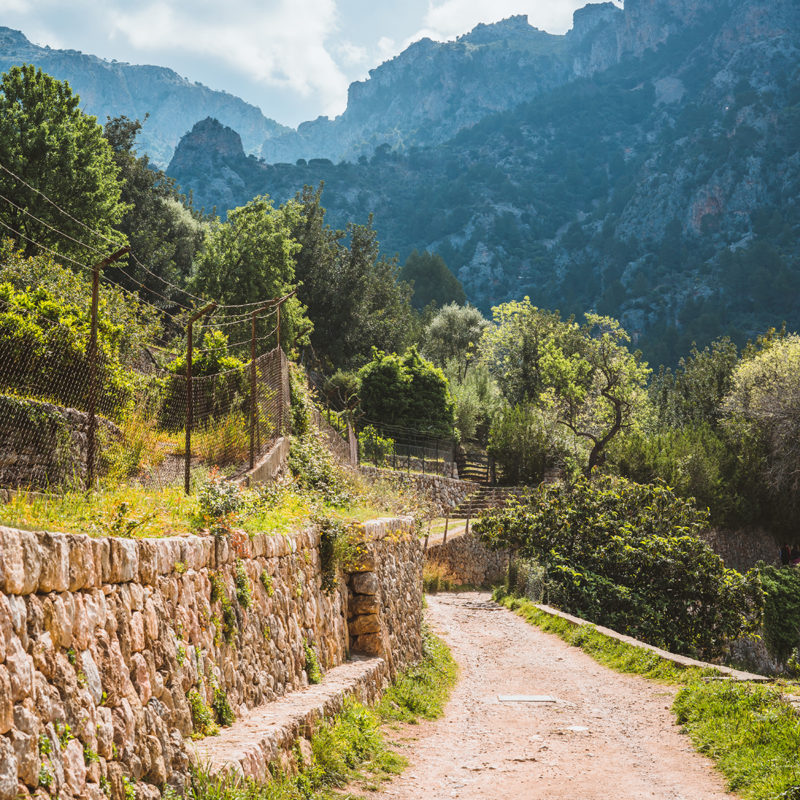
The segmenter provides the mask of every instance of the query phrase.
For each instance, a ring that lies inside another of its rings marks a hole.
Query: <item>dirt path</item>
[[[405,728],[398,737],[410,764],[407,770],[373,797],[383,800],[570,800],[715,800],[736,797],[725,792],[723,779],[714,771],[710,761],[696,753],[674,723],[670,708],[675,690],[634,676],[621,675],[597,664],[583,652],[531,626],[512,613],[490,602],[487,594],[442,594],[429,598],[428,618],[435,630],[447,640],[462,671],[443,719]],[[555,697],[556,703],[500,702],[497,695],[545,695]]]

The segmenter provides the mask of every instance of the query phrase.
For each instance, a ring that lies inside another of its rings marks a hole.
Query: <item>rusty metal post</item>
[[[193,325],[196,320],[214,310],[217,306],[217,302],[212,302],[192,315],[189,319],[187,325],[187,331],[186,398],[185,453],[184,478],[184,486],[186,495],[190,493],[191,433],[193,421],[192,365],[193,355]]]
[[[466,520],[465,531],[465,536],[468,536],[470,527],[471,511],[468,511]]]
[[[87,434],[87,457],[86,490],[90,491],[94,482],[96,441],[97,365],[97,339],[100,271],[130,251],[130,246],[126,246],[92,266],[92,289],[90,335],[87,351],[87,358],[89,369],[89,380],[87,404],[88,427]]]
[[[445,544],[447,540],[447,536],[449,523],[449,512],[446,513],[445,522],[445,527],[444,531],[442,544]]]
[[[250,410],[250,440],[249,467],[252,471],[255,465],[255,449],[257,414],[257,404],[256,389],[257,381],[256,358],[256,318],[258,314],[271,307],[275,301],[271,301],[251,312],[251,333],[250,354],[251,358],[250,381],[250,391],[251,395]],[[259,437],[259,448],[260,446],[260,435]]]

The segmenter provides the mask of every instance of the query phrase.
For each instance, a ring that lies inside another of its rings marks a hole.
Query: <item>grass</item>
[[[730,790],[738,793],[746,800],[798,800],[800,796],[800,718],[781,698],[777,689],[749,684],[716,683],[690,685],[680,691],[673,707],[678,719],[699,751],[711,757],[728,780]]]
[[[714,668],[681,667],[649,651],[614,640],[600,633],[592,625],[579,625],[541,611],[529,600],[496,594],[495,599],[544,631],[555,634],[570,644],[581,648],[600,663],[620,672],[637,674],[649,679],[682,686],[673,704],[673,713],[698,750],[711,758],[727,780],[730,790],[736,792],[745,800],[800,800],[800,717],[781,697],[782,689],[732,681],[703,681],[704,678],[720,676]]]
[[[382,727],[383,723],[397,721],[414,723],[420,718],[434,718],[440,715],[456,678],[456,666],[446,645],[426,630],[423,635],[424,649],[422,661],[399,676],[375,707],[370,708],[351,700],[347,701],[341,713],[321,726],[311,740],[311,758],[305,761],[297,750],[300,769],[297,775],[274,774],[273,780],[263,783],[231,776],[213,776],[206,770],[197,770],[184,796],[189,800],[328,800],[353,798],[353,794],[342,794],[341,788],[356,783],[369,790],[402,771],[407,762],[390,747]]]
[[[569,644],[579,647],[600,663],[619,672],[640,675],[649,679],[672,684],[686,684],[698,681],[705,677],[713,677],[722,674],[712,668],[684,667],[667,660],[652,651],[615,640],[600,633],[591,624],[579,625],[541,611],[533,602],[526,599],[500,595],[496,591],[495,599],[530,623],[549,633],[554,633]]]

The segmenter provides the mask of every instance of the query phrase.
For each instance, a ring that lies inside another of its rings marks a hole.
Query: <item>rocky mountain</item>
[[[568,36],[554,36],[529,25],[525,15],[515,16],[493,25],[480,25],[455,41],[440,43],[426,38],[412,44],[401,54],[370,71],[368,79],[350,84],[346,112],[332,120],[326,117],[303,123],[296,129],[264,141],[260,154],[268,162],[294,162],[300,158],[328,158],[338,162],[371,155],[376,147],[386,144],[396,149],[444,142],[489,114],[510,109],[582,74],[587,74],[617,58],[616,34],[609,38],[623,12],[612,3],[586,6],[576,17],[576,23]]]
[[[146,114],[150,115],[139,136],[138,145],[140,150],[147,153],[155,164],[162,167],[168,163],[180,138],[199,120],[212,116],[235,128],[242,138],[248,152],[258,152],[265,139],[285,132],[289,129],[264,116],[259,109],[228,93],[213,90],[199,83],[193,83],[167,68],[108,61],[73,50],[58,50],[32,44],[21,32],[0,26],[0,73],[13,66],[28,63],[35,65],[56,78],[69,81],[72,88],[81,98],[83,110],[97,117],[100,123],[104,123],[107,116],[125,115],[130,118],[143,120]]]
[[[549,89],[543,77],[536,98],[499,112],[484,111],[481,119],[451,135],[428,131],[429,144],[391,148],[386,144],[355,164],[314,158],[297,164],[264,164],[246,156],[223,126],[205,122],[183,140],[168,171],[202,204],[224,208],[263,192],[283,201],[305,185],[325,181],[323,200],[333,224],[364,219],[372,211],[382,245],[404,259],[413,248],[437,251],[457,274],[471,300],[486,310],[497,302],[527,294],[540,305],[580,314],[589,308],[618,316],[654,362],[673,359],[690,345],[727,332],[740,339],[783,321],[800,328],[800,7],[794,0],[628,0],[624,12],[607,5],[577,13],[573,30],[551,52],[571,52],[573,78]],[[479,27],[468,36],[478,42],[522,27],[517,18],[507,25]],[[480,90],[487,99],[512,90],[487,84]],[[382,102],[391,110],[398,95],[389,90]],[[429,43],[413,52],[435,60]],[[203,150],[201,162],[188,157],[191,148]],[[463,84],[454,65],[448,81]],[[376,87],[355,91],[380,97]],[[503,83],[520,84],[510,72]],[[579,48],[568,43],[572,36],[584,43]]]

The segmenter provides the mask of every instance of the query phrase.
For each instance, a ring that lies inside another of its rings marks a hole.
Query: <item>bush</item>
[[[489,436],[488,453],[493,456],[501,473],[503,482],[512,485],[537,484],[542,481],[549,461],[553,458],[554,450],[552,430],[539,410],[526,406],[513,406],[498,413],[492,423]]]
[[[561,609],[674,651],[713,657],[723,654],[730,641],[759,626],[762,595],[757,573],[751,571],[745,576],[724,567],[723,561],[697,536],[707,523],[706,515],[662,485],[640,485],[622,479],[608,477],[591,481],[582,479],[572,488],[557,485],[541,486],[521,505],[489,513],[475,524],[475,530],[490,547],[508,547],[520,556],[536,560],[545,570],[549,601]]]
[[[765,597],[764,604],[764,638],[767,648],[774,657],[785,663],[796,648],[800,647],[800,570],[793,567],[780,568],[762,565],[759,570]]]
[[[387,462],[390,456],[394,451],[395,441],[391,438],[381,436],[375,427],[371,425],[367,425],[358,433],[359,455],[361,460],[380,466]]]
[[[352,500],[353,495],[350,483],[342,468],[327,448],[319,442],[314,434],[310,433],[302,437],[293,437],[290,448],[288,464],[300,488],[319,492],[328,504],[336,506],[345,506]]]

